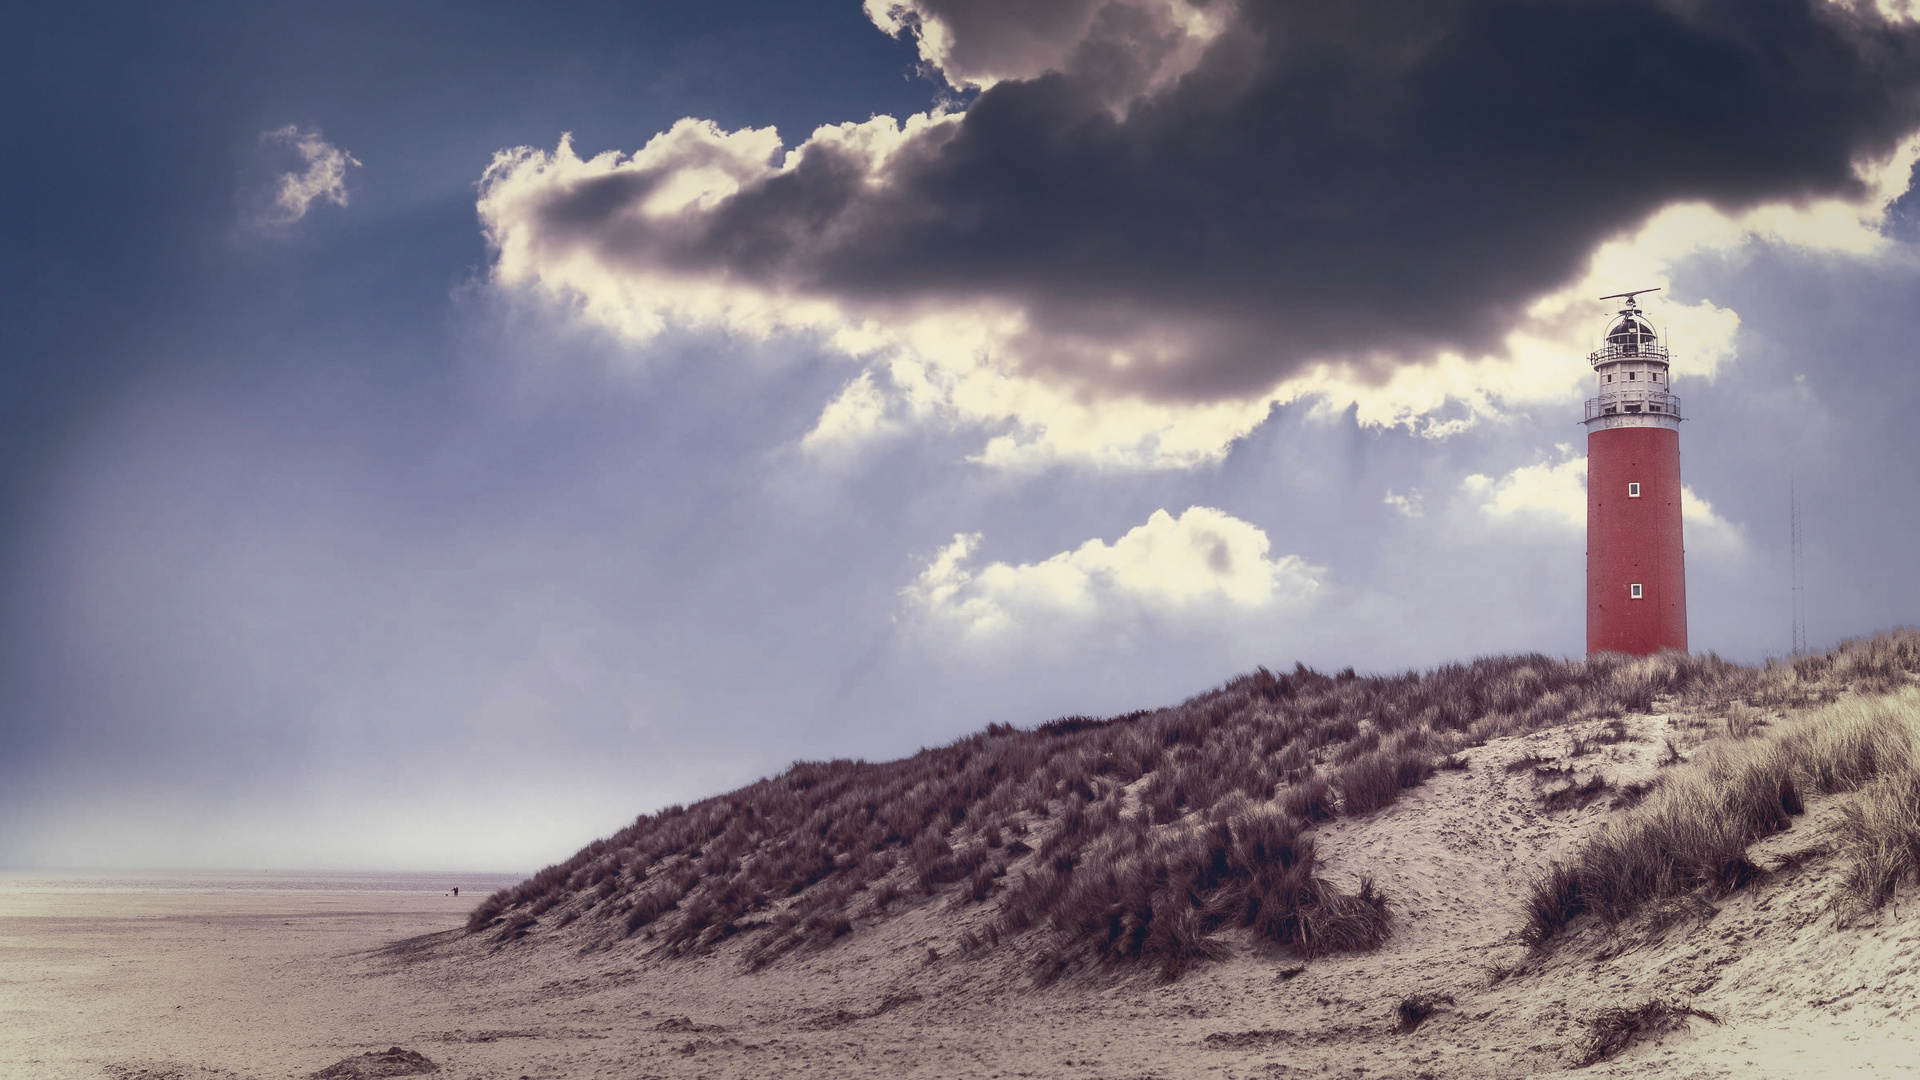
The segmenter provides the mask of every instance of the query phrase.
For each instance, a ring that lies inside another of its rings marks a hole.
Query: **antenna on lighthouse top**
[[[1604,300],[1606,299],[1625,298],[1631,305],[1633,302],[1633,298],[1639,294],[1654,291],[1660,291],[1662,287],[1651,287],[1649,288],[1605,296],[1598,299]]]

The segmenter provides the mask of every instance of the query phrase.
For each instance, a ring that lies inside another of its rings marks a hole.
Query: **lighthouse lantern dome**
[[[1641,346],[1650,346],[1658,343],[1658,334],[1641,313],[1631,308],[1620,313],[1609,326],[1605,338],[1607,345],[1620,347],[1622,351],[1630,354],[1638,352]]]

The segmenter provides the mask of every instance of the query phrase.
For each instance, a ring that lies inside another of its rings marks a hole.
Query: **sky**
[[[890,759],[982,728],[1172,704],[1258,665],[1391,672],[1506,652],[1576,657],[1584,646],[1584,401],[1611,294],[1635,288],[1671,348],[1680,398],[1691,648],[1753,663],[1791,651],[1790,499],[1800,505],[1806,633],[1814,648],[1919,620],[1920,448],[1920,9],[1894,0],[1056,0],[306,4],[231,1],[168,9],[85,3],[16,5],[0,52],[0,518],[0,866],[536,870],[647,811],[725,791],[808,758]]]

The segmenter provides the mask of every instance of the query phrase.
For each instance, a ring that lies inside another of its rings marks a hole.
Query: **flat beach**
[[[420,1024],[438,1023],[455,1001],[375,977],[374,955],[386,943],[459,925],[477,893],[513,879],[508,875],[465,875],[169,873],[107,876],[13,875],[0,879],[0,1076],[90,1080],[106,1077],[302,1077],[390,1033],[417,1036]],[[472,880],[456,899],[428,881]]]

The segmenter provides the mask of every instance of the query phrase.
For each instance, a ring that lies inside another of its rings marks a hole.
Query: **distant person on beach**
[[[457,886],[452,888],[452,895],[457,898],[459,894],[459,889]]]

